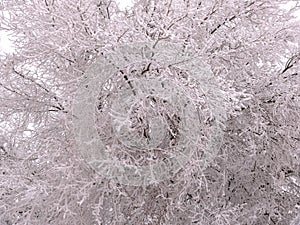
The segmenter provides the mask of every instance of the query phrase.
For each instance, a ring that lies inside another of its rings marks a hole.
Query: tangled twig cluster
[[[157,45],[153,48],[153,44],[140,43],[133,46],[123,46],[118,48],[113,55],[103,57],[93,65],[86,75],[86,79],[79,92],[74,107],[75,118],[74,122],[78,136],[77,140],[81,146],[88,163],[99,172],[113,178],[117,178],[120,182],[131,185],[146,185],[159,182],[176,174],[190,159],[195,151],[201,152],[202,168],[206,167],[213,158],[221,141],[221,121],[225,113],[222,109],[222,98],[216,94],[218,89],[210,90],[214,87],[210,71],[189,54],[183,55],[175,44],[165,43]],[[123,65],[119,63],[118,58],[123,58]]]

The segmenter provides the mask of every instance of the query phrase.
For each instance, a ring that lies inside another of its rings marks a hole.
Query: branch
[[[282,74],[286,72],[286,71],[294,66],[299,59],[300,54],[297,54],[293,56],[289,59],[288,60],[285,65],[285,67],[281,73]]]
[[[188,14],[185,14],[185,15],[177,19],[170,24],[166,29],[167,30],[168,30],[177,23],[186,18],[187,18]]]
[[[89,35],[93,34],[92,33],[88,26],[85,22],[83,16],[84,12],[80,12],[82,11],[80,9],[78,5],[77,8],[77,9],[79,13],[81,21],[84,27],[85,32]]]
[[[215,33],[220,27],[226,24],[226,22],[228,22],[229,20],[229,22],[235,19],[236,17],[237,16],[233,16],[229,19],[226,18],[224,22],[221,24],[220,24],[210,32],[211,35]]]
[[[227,22],[230,22],[238,17],[236,16],[242,12],[238,12],[238,14],[236,15],[231,16],[230,18],[228,17],[226,18],[224,22],[220,24],[210,32],[211,35],[217,31],[220,27],[224,26]],[[254,2],[249,3],[245,8],[248,8],[254,4],[256,2],[252,1]],[[242,13],[246,13],[250,11],[248,10],[247,10]]]
[[[60,103],[58,98],[54,94],[50,92],[50,90],[40,84],[36,81],[31,78],[27,77],[21,73],[19,72],[13,67],[13,69],[14,73],[23,78],[24,79],[25,79],[31,82],[46,92],[46,93],[51,94],[52,94],[52,98],[56,101],[59,106],[55,108],[61,109],[59,110],[65,111],[65,109],[61,103]]]
[[[122,37],[130,30],[129,29],[125,30],[117,39],[117,42],[119,42]]]

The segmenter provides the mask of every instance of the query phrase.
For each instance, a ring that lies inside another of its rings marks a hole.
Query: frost
[[[299,224],[300,111],[299,92],[299,20],[295,16],[299,10],[298,1],[272,0],[243,1],[149,0],[136,1],[130,9],[120,10],[114,0],[88,0],[82,1],[60,0],[28,1],[14,0],[0,2],[0,33],[10,35],[14,52],[0,52],[0,224],[175,224],[218,224]]]

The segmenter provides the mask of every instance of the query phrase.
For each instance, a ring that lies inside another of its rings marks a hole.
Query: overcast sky
[[[119,1],[119,5],[121,9],[126,9],[124,8],[129,7],[133,4],[133,0],[117,0],[118,3]]]

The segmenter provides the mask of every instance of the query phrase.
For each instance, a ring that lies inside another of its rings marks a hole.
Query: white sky
[[[0,30],[0,56],[6,53],[13,53],[13,49],[12,42],[10,39],[8,31]],[[6,10],[0,9],[0,13],[1,15],[0,20],[2,16],[7,17],[8,17],[8,14]],[[4,25],[2,24],[1,24],[2,26]]]
[[[4,31],[0,31],[0,56],[6,53],[13,53],[14,49],[13,51],[12,41],[10,41],[8,34],[8,32]]]
[[[116,0],[119,4],[120,9],[125,10],[123,9],[130,8],[133,4],[133,0]]]

